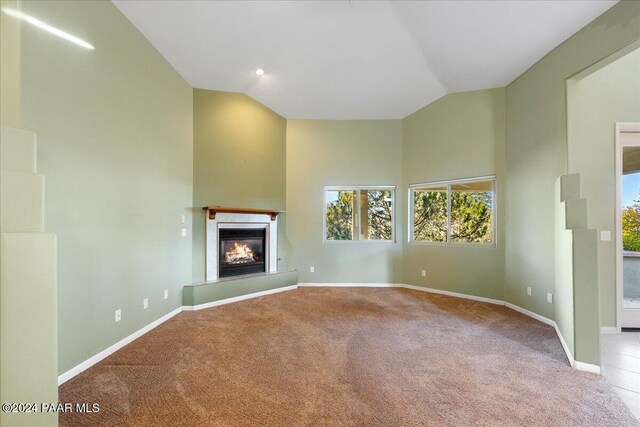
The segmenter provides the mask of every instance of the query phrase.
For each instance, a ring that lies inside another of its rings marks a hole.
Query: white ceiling
[[[616,3],[612,0],[526,1],[193,1],[112,0],[115,4],[193,87],[246,93],[287,118],[338,119],[369,119],[402,118],[448,93],[505,86],[559,44]],[[252,73],[259,66],[267,73],[259,78]]]

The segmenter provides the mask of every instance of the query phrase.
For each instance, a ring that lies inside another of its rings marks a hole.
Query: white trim
[[[560,341],[562,347],[571,366],[577,369],[596,373],[600,373],[600,369],[597,365],[593,365],[582,362],[576,362],[564,338],[555,321],[523,308],[511,303],[499,300],[459,293],[424,287],[406,284],[376,283],[298,283],[298,287],[384,287],[403,288],[455,297],[504,306],[553,327]]]
[[[550,326],[554,327],[554,328],[559,339],[566,356],[571,366],[574,367],[576,362],[561,332],[556,322],[552,320],[531,311],[530,311],[511,303],[507,302],[504,304],[509,308],[520,313],[535,319]]]
[[[439,181],[422,183],[410,184],[409,186],[410,188],[423,187],[427,187],[444,185],[453,184],[461,184],[475,182],[487,181],[492,180],[496,180],[496,175],[489,175],[485,176],[457,179]]]
[[[218,270],[219,256],[219,241],[218,237],[220,228],[234,228],[235,224],[239,228],[265,228],[265,261],[265,273],[272,273],[277,271],[277,255],[278,223],[277,219],[271,220],[270,214],[250,214],[226,212],[221,213],[217,213],[214,219],[210,219],[207,212],[205,216],[206,220],[205,241],[205,257],[206,261],[205,278],[206,281],[216,281],[220,279]]]
[[[575,361],[575,365],[574,367],[579,370],[589,372],[600,375],[601,374],[601,370],[600,366],[586,363],[577,361]]]
[[[471,295],[436,289],[405,284],[400,287],[408,289],[438,294],[472,300],[482,302],[498,305],[505,305],[505,301],[488,298],[475,296]]]
[[[530,311],[511,303],[507,302],[504,304],[509,308],[522,314],[524,314],[550,326],[556,326],[555,321],[552,320],[531,311]]]
[[[292,286],[281,287],[238,296],[219,300],[193,306],[184,306],[181,308],[185,311],[195,311],[208,308],[227,304],[258,297],[277,293],[297,289],[299,285],[290,285]]]
[[[77,365],[69,370],[58,376],[58,385],[60,385],[84,371],[107,357],[115,352],[158,326],[176,315],[183,311],[183,307],[178,307],[178,308],[156,320],[144,327],[121,340],[83,362]]]
[[[267,290],[192,306],[181,306],[114,344],[106,349],[58,376],[58,386],[84,371],[148,332],[178,314],[183,311],[195,311],[249,299],[296,289],[300,287],[364,287],[387,288],[403,288],[466,299],[498,305],[502,305],[519,312],[541,322],[554,327],[563,348],[572,367],[585,371],[600,374],[600,367],[596,365],[575,361],[557,325],[554,321],[530,311],[505,301],[418,286],[398,283],[300,283],[294,285]]]
[[[479,177],[416,184],[410,184],[408,188],[409,192],[408,197],[409,206],[408,211],[408,244],[424,244],[438,246],[496,248],[497,248],[497,227],[498,223],[497,218],[498,211],[497,204],[497,179],[496,175],[491,175]],[[451,186],[457,184],[480,182],[484,182],[488,180],[491,184],[492,202],[491,220],[492,222],[492,241],[489,243],[455,242],[451,240],[451,198],[452,191]],[[416,241],[414,234],[414,224],[415,214],[414,209],[415,189],[427,189],[433,187],[446,187],[447,199],[447,222],[446,241],[442,242],[432,241]]]
[[[452,187],[450,182],[446,187],[447,188],[446,203],[447,214],[446,225],[446,244],[455,244],[452,241],[452,204]],[[412,228],[415,228],[415,216],[410,218],[411,225],[412,223]],[[494,224],[492,224],[492,230],[496,229],[495,228]],[[435,244],[441,242],[429,242]],[[492,221],[493,219],[493,210],[492,212]],[[416,197],[414,196],[412,200]],[[414,193],[415,195],[415,188]],[[493,183],[492,186],[493,189]]]
[[[328,185],[323,188],[328,191],[359,190],[370,190],[368,189],[377,190],[395,190],[397,186],[393,185],[378,185],[380,186],[372,185],[352,185],[354,186],[348,185],[344,186],[340,185]]]
[[[410,187],[408,187],[407,199],[408,205],[407,210],[409,217],[407,218],[414,218],[415,211],[415,204],[413,198],[413,189]],[[413,221],[409,220],[411,221],[407,221],[407,243],[410,243],[414,241],[414,232]]]
[[[616,326],[610,327],[606,327],[604,326],[600,328],[600,333],[606,335],[620,334],[619,333],[618,329]]]
[[[622,323],[623,291],[623,274],[622,235],[622,223],[621,225],[622,210],[621,206],[622,202],[621,190],[622,184],[622,148],[620,138],[620,123],[616,123],[615,126],[615,207],[615,236],[614,240],[616,256],[615,264],[616,286],[616,329],[621,333]]]
[[[622,235],[622,176],[623,172],[622,167],[623,163],[622,154],[623,147],[628,146],[639,146],[635,143],[624,143],[621,139],[620,134],[624,132],[636,132],[640,130],[640,122],[617,122],[615,125],[615,188],[615,239],[614,239],[616,255],[616,323],[617,333],[621,333],[623,325],[624,308],[623,303],[623,258]]]
[[[561,332],[558,326],[555,321],[551,321],[553,322],[553,326],[560,341],[566,356],[568,358],[569,362],[572,367],[577,368],[576,363],[583,363],[581,362],[577,362],[574,358]]]
[[[296,289],[298,285],[292,285],[285,287],[277,288],[211,302],[194,306],[181,306],[121,340],[95,355],[58,376],[58,385],[60,385],[101,361],[107,357],[166,321],[183,311],[192,311],[226,304],[285,291]]]
[[[381,283],[298,283],[298,287],[389,287],[396,288],[403,287],[403,284]]]
[[[399,283],[298,283],[298,287],[383,287],[402,288],[444,295],[466,299],[499,305],[505,305],[505,301],[481,297],[448,291],[418,286]]]
[[[396,186],[363,186],[359,185],[351,186],[329,186],[323,187],[323,219],[322,238],[324,244],[332,244],[361,242],[374,243],[397,243],[396,236]],[[361,211],[361,190],[378,190],[389,191],[391,195],[391,239],[387,240],[360,239]],[[352,240],[331,240],[327,239],[327,191],[355,191],[356,196],[354,214],[352,230]]]

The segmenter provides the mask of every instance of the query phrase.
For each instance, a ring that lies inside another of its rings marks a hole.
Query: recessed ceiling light
[[[88,49],[95,49],[94,46],[79,38],[63,31],[18,10],[3,7],[2,10],[6,14],[22,20],[26,22],[42,29],[50,33],[74,43]]]
[[[256,74],[254,75],[261,76],[265,74],[265,73],[264,69],[260,68],[256,69],[254,73]]]

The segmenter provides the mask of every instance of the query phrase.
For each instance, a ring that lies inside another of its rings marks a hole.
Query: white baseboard
[[[604,327],[604,326],[600,328],[600,333],[603,334],[618,334],[618,328],[616,327]]]
[[[273,289],[254,293],[193,306],[181,306],[121,340],[104,350],[58,376],[58,386],[84,371],[151,330],[183,311],[192,311],[226,304],[275,293],[296,289],[298,285],[291,286]]]
[[[600,366],[586,363],[577,361],[575,361],[575,368],[579,370],[589,372],[600,375],[601,374],[601,370]]]
[[[535,319],[541,322],[551,326],[555,329],[557,335],[561,343],[562,347],[569,362],[572,367],[576,367],[574,358],[556,322],[552,320],[533,312],[508,302],[504,305],[513,310]]]
[[[183,310],[188,311],[194,311],[213,307],[227,304],[258,297],[277,293],[297,289],[299,285],[292,285],[290,286],[282,287],[234,297],[197,305],[193,306],[182,306]]]
[[[69,370],[58,376],[58,386],[89,368],[161,324],[183,311],[194,311],[232,303],[258,297],[296,289],[300,287],[371,287],[402,288],[450,296],[499,305],[503,305],[537,320],[554,327],[571,365],[577,369],[600,374],[600,367],[596,365],[575,361],[556,323],[552,320],[515,305],[504,301],[436,289],[404,284],[382,283],[300,283],[294,285],[262,291],[193,306],[181,306],[109,347]],[[605,327],[609,330],[613,328],[617,332],[616,328]]]
[[[505,306],[515,311],[519,312],[535,319],[541,322],[551,326],[556,326],[555,321],[552,320],[533,312],[506,301]]]
[[[560,341],[566,356],[568,358],[569,362],[572,367],[577,368],[577,363],[583,363],[581,362],[576,362],[563,336],[556,322],[553,322],[553,326]]]
[[[488,298],[459,293],[424,287],[405,284],[398,286],[408,289],[438,294],[466,299],[498,305],[505,305],[505,301]]]
[[[499,305],[505,305],[505,301],[481,297],[448,291],[418,286],[399,283],[298,283],[298,287],[380,287],[403,288],[420,291],[439,294],[472,300]]]
[[[598,366],[576,361],[573,356],[564,338],[555,321],[511,303],[499,300],[448,291],[406,284],[376,283],[299,283],[298,286],[317,287],[391,287],[402,288],[439,294],[499,305],[503,305],[513,310],[553,327],[561,343],[562,347],[571,366],[580,370],[596,373],[600,374],[600,367]]]
[[[401,284],[385,283],[298,283],[298,287],[402,287],[406,285]]]
[[[58,376],[58,385],[60,385],[84,371],[107,357],[128,344],[183,311],[183,307],[179,307],[130,335],[121,340],[104,350],[69,370]]]

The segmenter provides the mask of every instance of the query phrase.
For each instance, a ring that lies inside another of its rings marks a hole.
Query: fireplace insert
[[[225,277],[257,273],[266,271],[265,255],[266,256],[265,228],[219,228],[219,278]]]

